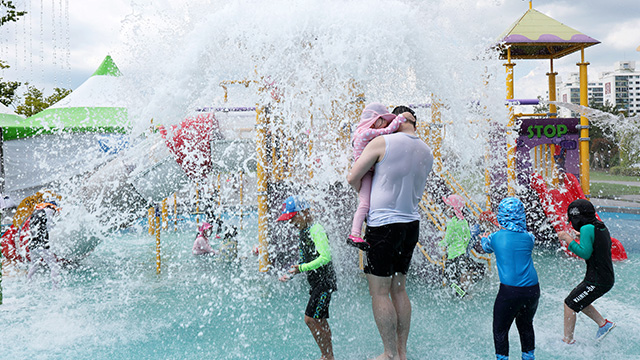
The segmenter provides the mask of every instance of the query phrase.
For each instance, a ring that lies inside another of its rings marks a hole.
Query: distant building
[[[629,115],[640,114],[640,71],[636,71],[635,65],[635,61],[620,61],[615,63],[613,71],[606,71],[600,74],[598,82],[588,82],[588,91],[589,105],[594,106],[599,106],[608,103],[616,106],[621,110],[625,110]],[[568,79],[564,82],[558,76],[557,95],[558,101],[580,104],[580,85],[579,74],[576,72],[569,75]],[[559,117],[568,117],[577,115],[566,109],[559,109]]]

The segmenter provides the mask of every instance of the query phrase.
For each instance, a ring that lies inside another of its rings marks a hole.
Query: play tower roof
[[[503,60],[507,58],[507,47],[511,48],[511,59],[557,59],[584,48],[600,43],[599,41],[588,36],[545,15],[534,9],[529,9],[525,14],[516,21],[504,32],[500,36],[498,40],[502,42],[501,47],[500,56]]]

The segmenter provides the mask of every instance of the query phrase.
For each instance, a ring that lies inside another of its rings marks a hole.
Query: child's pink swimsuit
[[[193,245],[192,253],[195,255],[211,254],[215,254],[215,250],[212,249],[207,239],[204,234],[200,233],[197,237]]]
[[[378,129],[370,128],[354,133],[353,142],[354,162],[358,160],[367,144],[377,136],[389,134],[396,132],[401,124],[405,122],[405,118],[401,116],[397,116],[387,127]],[[351,234],[360,236],[363,224],[369,209],[370,203],[371,186],[373,173],[373,168],[362,177],[359,195],[359,204],[354,216],[352,225]]]

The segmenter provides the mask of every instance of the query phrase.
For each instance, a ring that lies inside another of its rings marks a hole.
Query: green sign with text
[[[527,128],[528,136],[529,140],[534,137],[541,138],[544,136],[548,138],[560,137],[568,132],[567,126],[563,124],[554,125],[550,124],[548,125],[532,125]]]

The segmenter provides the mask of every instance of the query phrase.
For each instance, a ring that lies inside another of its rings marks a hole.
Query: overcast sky
[[[54,87],[76,88],[92,74],[107,54],[112,54],[119,67],[126,73],[129,63],[124,42],[136,34],[124,33],[124,22],[131,23],[139,18],[140,9],[157,4],[168,6],[188,6],[185,0],[185,4],[161,0],[54,0],[50,1],[30,0],[13,0],[18,9],[26,10],[30,13],[17,23],[9,23],[0,28],[0,57],[10,65],[11,69],[0,71],[0,75],[6,80],[27,81],[50,93]],[[599,40],[601,44],[585,49],[586,59],[590,63],[589,70],[590,80],[595,80],[600,72],[611,69],[615,61],[626,60],[635,60],[640,68],[640,53],[636,50],[640,45],[640,0],[617,0],[613,1],[591,0],[536,0],[532,3],[535,9],[587,35]],[[470,9],[476,14],[477,28],[486,38],[496,38],[510,25],[528,10],[528,0],[466,0]],[[515,68],[516,84],[516,98],[534,98],[538,95],[543,95],[547,85],[545,73],[549,71],[548,61],[529,61],[518,61]],[[579,52],[556,61],[553,68],[565,79],[571,72],[578,72]],[[455,22],[455,13],[443,15],[450,16]],[[460,1],[445,0],[454,3]]]

